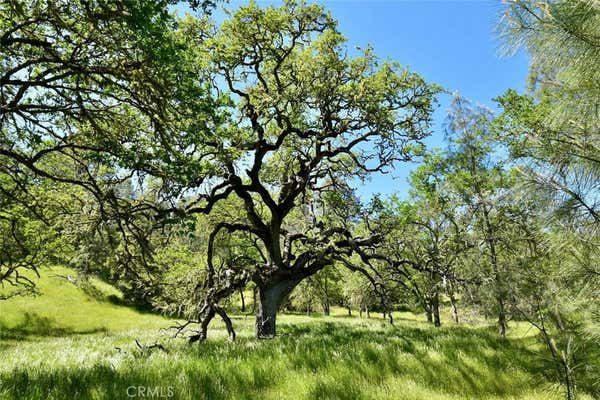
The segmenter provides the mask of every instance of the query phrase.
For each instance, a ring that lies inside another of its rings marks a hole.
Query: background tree
[[[596,2],[579,0],[573,1],[549,1],[537,2],[520,0],[511,3],[506,9],[506,16],[501,22],[500,27],[505,37],[508,48],[512,50],[525,47],[532,57],[529,95],[519,95],[512,89],[498,99],[505,111],[498,120],[504,140],[509,143],[513,157],[520,158],[522,171],[538,189],[542,189],[554,194],[557,210],[571,210],[596,222],[600,221],[598,212],[600,176],[600,167],[598,140],[600,133],[600,72],[597,66],[600,59],[600,11]]]
[[[67,243],[60,237],[60,222],[62,217],[72,211],[69,203],[71,199],[68,193],[61,193],[61,188],[53,188],[47,185],[37,184],[32,184],[31,177],[26,178],[22,177],[15,182],[10,175],[0,172],[0,285],[3,289],[0,300],[17,295],[35,293],[35,279],[38,275],[38,270],[46,265],[66,260],[69,249],[65,248]],[[45,198],[43,203],[37,199]]]
[[[473,241],[469,234],[464,213],[465,209],[451,202],[452,196],[446,172],[447,165],[443,155],[434,152],[425,158],[421,166],[411,174],[411,200],[414,205],[412,213],[407,221],[422,233],[413,236],[418,241],[411,246],[413,254],[422,253],[416,258],[422,260],[421,265],[427,268],[426,274],[431,281],[430,285],[433,295],[430,309],[433,311],[434,321],[439,326],[439,297],[442,293],[449,299],[452,309],[452,315],[455,323],[459,323],[457,291],[468,282],[464,278],[459,264],[464,263],[466,253],[473,248]]]
[[[469,219],[469,227],[476,236],[477,245],[485,255],[483,259],[476,252],[473,264],[477,270],[476,274],[483,278],[481,289],[486,286],[488,290],[480,291],[486,299],[487,294],[492,294],[494,313],[497,317],[499,335],[505,338],[508,315],[507,305],[508,297],[507,293],[510,261],[504,257],[505,247],[513,238],[503,236],[507,222],[506,213],[508,204],[506,200],[512,183],[510,174],[505,168],[504,161],[494,150],[494,144],[491,132],[491,124],[492,116],[489,110],[479,107],[473,107],[465,100],[458,97],[454,100],[448,121],[449,152],[446,167],[447,180],[453,194],[452,201],[456,207],[463,207],[465,214]]]
[[[292,308],[300,311],[305,310],[308,315],[314,311],[314,306],[319,305],[324,315],[329,316],[331,311],[331,307],[335,305],[343,305],[341,277],[340,271],[332,267],[327,267],[300,283],[294,290],[291,295],[290,301]]]
[[[441,325],[440,314],[440,304],[443,296],[447,296],[451,302],[454,320],[458,323],[458,308],[456,292],[465,281],[460,275],[458,264],[465,252],[470,246],[464,226],[456,221],[455,211],[444,198],[443,185],[443,176],[438,168],[441,163],[439,156],[427,156],[424,164],[411,174],[411,196],[407,201],[401,201],[393,197],[385,202],[385,212],[380,213],[378,224],[387,224],[385,253],[388,259],[382,266],[387,285],[407,297],[412,298],[415,304],[426,313],[427,320],[437,326]]]
[[[377,307],[378,303],[380,303],[380,296],[376,291],[371,281],[361,274],[352,273],[347,276],[344,285],[343,293],[347,300],[348,306],[358,310],[360,318],[363,318],[363,314],[366,318],[370,318],[370,311]]]
[[[598,291],[598,274],[593,260],[597,258],[599,217],[600,169],[598,141],[600,125],[600,71],[597,66],[600,61],[600,9],[595,1],[547,1],[537,2],[521,0],[509,4],[500,26],[510,49],[525,48],[532,57],[529,94],[521,95],[512,89],[498,99],[503,111],[496,121],[498,137],[506,143],[524,178],[523,191],[533,192],[535,206],[543,218],[543,231],[551,233],[539,242],[533,259],[540,261],[530,263],[531,275],[527,275],[525,281],[534,283],[521,293],[521,311],[538,328],[565,385],[567,398],[575,398],[578,386],[584,386],[589,390],[589,379],[597,373],[594,361],[585,356],[595,354],[589,341],[598,339],[592,327],[597,321],[596,302],[582,299],[596,299]],[[545,277],[544,282],[535,282],[537,272]]]

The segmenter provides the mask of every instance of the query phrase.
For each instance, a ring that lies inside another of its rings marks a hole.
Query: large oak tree
[[[243,206],[243,217],[221,221],[210,235],[208,253],[207,295],[200,313],[201,329],[198,339],[204,339],[208,322],[217,313],[228,320],[218,301],[252,280],[258,288],[260,300],[256,318],[256,334],[259,338],[275,336],[277,311],[285,297],[303,280],[329,265],[336,263],[365,273],[381,242],[381,234],[364,229],[359,230],[352,220],[359,214],[335,213],[333,209],[348,207],[335,201],[336,194],[347,192],[348,182],[368,177],[370,173],[386,171],[397,161],[409,161],[420,148],[420,140],[427,136],[432,108],[437,87],[426,83],[420,76],[394,62],[377,60],[370,48],[352,52],[344,46],[345,39],[337,29],[335,21],[319,6],[298,4],[290,1],[281,7],[261,8],[253,4],[241,8],[230,17],[206,43],[212,54],[210,62],[215,74],[216,90],[231,93],[230,121],[206,148],[214,155],[214,171],[204,205],[187,210],[200,213],[219,199],[231,196],[238,198]],[[255,238],[258,258],[230,265],[220,273],[214,266],[215,249],[221,235],[243,233]],[[298,212],[309,223],[298,223]]]
[[[409,161],[421,149],[420,140],[427,136],[437,88],[395,62],[378,60],[371,49],[349,50],[333,19],[321,7],[288,1],[281,7],[260,8],[253,3],[232,14],[218,29],[212,29],[205,19],[189,17],[180,20],[168,14],[165,1],[142,0],[129,2],[45,1],[11,1],[0,8],[2,55],[0,79],[0,152],[2,171],[15,182],[30,175],[84,188],[97,204],[99,216],[112,223],[125,239],[133,237],[147,253],[149,226],[196,214],[213,214],[225,201],[241,205],[238,213],[220,215],[208,237],[206,281],[196,289],[204,297],[198,311],[201,327],[198,339],[205,338],[207,325],[216,313],[229,321],[219,301],[253,281],[260,295],[255,332],[259,338],[274,336],[278,306],[299,282],[334,262],[369,275],[369,265],[382,241],[381,234],[357,223],[361,210],[340,199],[340,193],[350,193],[349,183],[366,179],[371,173],[388,171],[396,161]],[[242,235],[255,249],[225,256],[218,249],[224,235]]]

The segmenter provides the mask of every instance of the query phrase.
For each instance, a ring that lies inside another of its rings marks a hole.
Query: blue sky
[[[451,91],[457,91],[463,96],[475,102],[495,108],[492,99],[505,92],[509,87],[524,91],[528,67],[527,55],[521,52],[509,58],[500,56],[500,41],[494,31],[502,11],[501,0],[382,0],[378,1],[358,0],[317,0],[324,5],[338,21],[340,31],[347,37],[349,49],[370,44],[378,56],[395,60],[421,74],[427,81],[436,83]],[[374,193],[388,194],[395,193],[403,197],[408,193],[407,175],[414,165],[400,163],[392,174],[373,176],[372,180],[364,185],[357,183],[358,194],[366,200]],[[440,107],[434,116],[433,135],[426,141],[429,147],[443,146],[443,124],[451,96],[441,96]],[[233,9],[246,2],[233,0],[227,4],[227,8]],[[259,4],[277,4],[277,1],[258,1]]]
[[[457,91],[466,98],[494,109],[495,105],[492,99],[504,93],[509,87],[524,91],[528,68],[528,58],[522,51],[511,57],[500,57],[501,41],[495,32],[502,10],[501,0],[457,1],[448,0],[428,1],[405,0],[371,1],[332,0],[319,2],[325,5],[339,22],[340,31],[345,34],[351,46],[371,44],[379,57],[394,59],[419,73],[428,81],[437,83],[451,91]],[[414,165],[397,165],[393,174],[375,176],[363,186],[356,185],[361,197],[368,198],[373,193],[391,194],[396,192],[403,198],[408,192],[407,175]],[[436,113],[432,136],[426,141],[429,147],[443,146],[443,125],[451,96],[441,96],[440,107]]]

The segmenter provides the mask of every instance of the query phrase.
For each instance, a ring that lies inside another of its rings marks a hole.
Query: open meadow
[[[395,313],[395,326],[383,322],[380,314],[373,314],[370,320],[345,316],[345,310],[335,309],[331,317],[282,314],[280,318],[279,336],[272,340],[256,341],[253,336],[253,316],[237,315],[233,318],[239,337],[234,343],[227,341],[225,328],[215,321],[208,342],[191,345],[180,339],[171,339],[172,333],[161,330],[175,323],[171,320],[118,305],[118,291],[96,279],[87,293],[64,278],[71,272],[63,267],[44,272],[38,285],[41,293],[38,297],[20,297],[0,303],[0,399],[113,399],[142,398],[205,399],[457,399],[560,399],[562,395],[556,384],[545,378],[543,360],[537,352],[532,330],[521,324],[512,324],[508,341],[499,340],[492,326],[452,326],[449,320],[443,320],[445,326],[437,328],[425,323],[423,318],[410,313]],[[142,345],[161,343],[166,351],[156,348],[146,350],[138,348],[135,339]]]

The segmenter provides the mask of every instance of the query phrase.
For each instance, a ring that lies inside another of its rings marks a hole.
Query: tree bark
[[[189,342],[192,343],[197,341],[202,342],[206,340],[207,336],[208,325],[215,316],[215,312],[212,307],[208,307],[205,312],[203,316],[200,317],[200,328],[198,334],[194,335],[189,338]]]
[[[300,282],[301,278],[297,277],[288,277],[285,279],[281,279],[271,282],[267,282],[258,286],[259,300],[256,317],[255,328],[255,335],[257,339],[270,339],[275,337],[276,333],[276,319],[279,308],[286,297],[296,286]]]
[[[325,316],[329,316],[330,314],[330,302],[328,286],[328,281],[326,276],[324,286],[324,294],[323,311]]]
[[[507,327],[506,318],[506,314],[504,302],[505,293],[504,292],[504,283],[500,275],[498,259],[496,251],[496,244],[493,235],[494,234],[490,220],[488,209],[484,205],[483,212],[486,229],[486,240],[488,243],[490,254],[490,260],[492,265],[495,283],[495,291],[498,310],[498,328],[499,334],[502,339],[506,339],[506,331]]]
[[[221,317],[226,326],[228,333],[228,334],[230,341],[235,341],[236,336],[234,328],[231,320],[226,313],[222,308],[215,305],[216,306],[213,306],[216,313],[218,313]]]
[[[428,323],[433,323],[433,319],[432,308],[430,304],[425,304],[425,308],[426,318]]]
[[[498,326],[499,334],[502,339],[506,339],[506,315],[505,310],[504,303],[503,299],[499,297],[497,300],[498,300],[498,310],[499,308],[498,317]]]
[[[438,327],[441,326],[440,316],[439,309],[439,294],[436,292],[432,300],[432,305],[433,320],[434,326]]]
[[[449,291],[448,295],[451,303],[453,321],[457,324],[459,324],[459,317],[457,304],[456,299],[453,292]]]
[[[328,298],[325,303],[323,305],[323,311],[325,316],[329,316],[330,314],[330,306]]]
[[[243,289],[244,288],[240,288],[239,292],[241,301],[241,312],[244,313],[246,309],[244,294]]]
[[[256,313],[257,311],[257,290],[258,290],[256,286],[253,289],[253,298],[252,309],[252,313]]]

